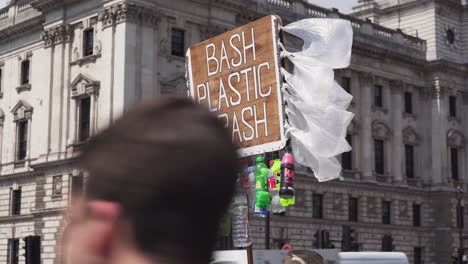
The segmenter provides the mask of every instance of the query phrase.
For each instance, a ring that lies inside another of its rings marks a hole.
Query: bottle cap
[[[256,160],[258,164],[259,163],[262,163],[264,160],[262,156],[258,156]]]

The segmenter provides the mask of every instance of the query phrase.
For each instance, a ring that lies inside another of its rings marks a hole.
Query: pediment
[[[405,143],[415,145],[419,144],[420,140],[420,139],[419,135],[415,132],[413,128],[409,127],[408,127],[403,130],[403,138]]]
[[[373,137],[383,139],[387,139],[391,137],[392,133],[391,129],[383,122],[381,121],[374,121],[372,124],[372,133]]]
[[[447,136],[447,143],[450,147],[459,148],[463,148],[465,144],[465,140],[464,135],[460,132],[456,130],[450,130]]]
[[[72,97],[75,97],[84,95],[97,94],[99,89],[100,83],[99,81],[86,74],[80,73],[74,80],[71,84]]]
[[[14,120],[22,119],[26,118],[30,118],[33,111],[33,107],[30,104],[23,100],[21,100],[13,107],[12,111],[11,111],[14,116]]]

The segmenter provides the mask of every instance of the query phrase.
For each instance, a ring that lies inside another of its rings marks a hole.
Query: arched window
[[[391,138],[392,132],[386,124],[381,121],[374,121],[372,124],[372,135],[374,139],[374,172],[379,176],[385,176],[388,169],[387,165],[390,157],[389,152],[387,148],[388,142]]]
[[[448,154],[449,165],[450,169],[451,180],[456,182],[464,180],[462,178],[464,169],[464,165],[463,161],[465,140],[463,135],[461,132],[454,130],[450,130],[447,136]]]

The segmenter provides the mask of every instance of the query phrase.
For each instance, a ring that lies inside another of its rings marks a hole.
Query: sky
[[[357,5],[357,0],[308,0],[310,3],[325,7],[334,7],[339,9],[341,13],[343,13],[347,14],[351,12],[353,6]]]
[[[356,5],[357,1],[358,0],[307,0],[310,2],[314,4],[326,7],[335,7],[339,9],[342,13],[350,13],[351,11],[352,6]],[[4,6],[7,0],[0,0],[0,8]]]

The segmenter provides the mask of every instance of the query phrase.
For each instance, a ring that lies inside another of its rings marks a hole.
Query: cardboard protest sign
[[[233,141],[239,148],[240,156],[246,156],[279,150],[285,146],[286,140],[284,135],[283,110],[281,91],[280,62],[278,48],[280,18],[275,16],[268,16],[200,43],[190,48],[187,53],[187,75],[191,96],[198,102],[207,106],[212,112],[216,112],[220,120],[231,129]]]

